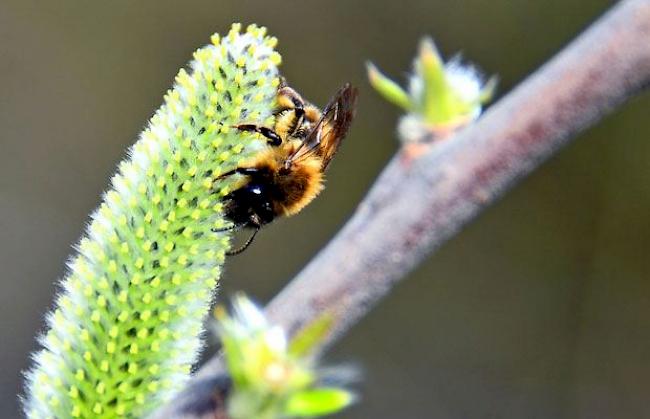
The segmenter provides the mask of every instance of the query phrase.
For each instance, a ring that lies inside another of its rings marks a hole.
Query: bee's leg
[[[293,89],[286,85],[278,88],[277,101],[280,107],[279,113],[289,109],[294,111],[295,119],[292,127],[290,131],[290,135],[296,134],[296,132],[302,125],[304,121],[305,111],[304,109],[305,103],[304,99]]]
[[[292,88],[288,86],[283,86],[278,89],[277,96],[277,100],[280,110],[292,109],[296,108],[303,109],[305,105],[305,100]]]
[[[302,126],[303,122],[304,122],[305,112],[303,107],[298,107],[294,108],[294,113],[296,117],[294,124],[290,132],[291,137],[292,135],[293,137]]]
[[[217,233],[222,232],[226,232],[235,230],[239,230],[245,226],[242,224],[233,224],[228,226],[220,228],[212,228],[211,231]]]
[[[282,141],[281,137],[273,130],[271,128],[260,126],[253,124],[241,124],[233,126],[241,131],[257,132],[267,138],[269,144],[273,146],[277,146],[281,145]]]
[[[255,229],[253,233],[243,245],[236,249],[227,251],[225,256],[233,256],[241,253],[245,250],[251,245],[260,229],[261,229],[261,225],[256,221],[257,216],[251,216],[251,225],[253,225]]]
[[[246,168],[241,167],[226,172],[220,175],[216,178],[217,180],[225,178],[235,174],[238,174],[246,176],[250,176],[255,174],[259,172],[259,169],[258,169],[254,167]]]

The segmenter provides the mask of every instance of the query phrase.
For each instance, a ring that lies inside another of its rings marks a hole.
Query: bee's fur
[[[301,96],[290,87],[283,85],[278,90],[277,101],[276,122],[272,128],[262,127],[251,124],[242,124],[236,127],[241,130],[257,132],[267,137],[269,145],[252,158],[244,162],[236,169],[221,175],[221,178],[236,174],[243,175],[242,180],[234,191],[226,196],[226,218],[232,222],[235,229],[243,227],[253,228],[257,232],[262,226],[271,222],[278,216],[290,216],[299,212],[315,198],[323,189],[324,171],[346,133],[352,118],[356,97],[356,90],[347,85],[342,88],[326,108],[324,113],[313,105],[303,100]],[[228,254],[237,254],[244,250],[252,241],[253,236],[240,248]]]
[[[294,152],[299,143],[292,141],[275,148],[268,147],[252,160],[245,163],[245,167],[253,167],[259,170],[260,174],[259,179],[272,186],[270,193],[274,211],[277,216],[290,216],[296,214],[314,199],[323,190],[323,174],[321,170],[322,161],[319,157],[313,156],[294,163],[290,169],[283,168],[287,156]],[[253,175],[252,180],[257,177]]]

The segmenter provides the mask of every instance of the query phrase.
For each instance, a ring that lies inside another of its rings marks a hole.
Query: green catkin
[[[240,24],[235,24],[225,38],[213,35],[212,44],[196,50],[188,71],[180,69],[173,89],[167,92],[164,102],[118,169],[100,206],[91,216],[91,221],[71,261],[53,312],[47,316],[48,332],[40,339],[43,349],[34,355],[34,366],[27,374],[25,410],[29,418],[89,418],[138,417],[146,414],[170,398],[186,381],[201,346],[202,322],[208,310],[230,240],[228,234],[211,231],[227,225],[222,210],[222,197],[228,193],[232,180],[216,180],[219,174],[231,169],[262,146],[263,142],[258,136],[232,129],[234,124],[245,122],[272,125],[280,57],[274,50],[277,39],[266,36],[266,29],[252,25],[242,34]]]

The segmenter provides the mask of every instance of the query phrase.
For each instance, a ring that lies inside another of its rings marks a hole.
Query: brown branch
[[[269,317],[293,335],[324,312],[331,313],[336,320],[320,351],[330,345],[358,321],[401,280],[435,249],[455,234],[469,221],[583,130],[595,123],[650,83],[650,0],[626,0],[616,6],[548,63],[490,109],[478,122],[419,156],[406,146],[391,161],[344,228],[267,307]],[[215,383],[224,372],[216,356],[202,368],[185,391],[171,404],[160,411],[156,417],[201,417],[209,411]]]

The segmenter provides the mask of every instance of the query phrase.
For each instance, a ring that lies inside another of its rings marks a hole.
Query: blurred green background
[[[255,1],[171,1],[51,2],[2,0],[0,8],[0,264],[0,418],[18,417],[21,372],[27,368],[35,343],[68,257],[115,166],[156,108],[178,70],[215,30],[224,33],[233,21],[266,25],[280,40],[284,76],[309,99],[322,105],[343,82],[350,81],[361,88],[360,107],[351,135],[331,168],[325,194],[296,218],[277,222],[265,230],[248,252],[228,262],[221,297],[242,289],[265,303],[337,232],[397,146],[394,133],[398,111],[373,94],[365,79],[364,62],[369,59],[403,81],[421,35],[432,34],[446,56],[458,51],[501,79],[500,92],[505,93],[556,52],[611,4],[603,0],[508,0]],[[425,263],[327,355],[328,362],[352,362],[362,366],[361,403],[341,416],[352,418],[561,418],[650,417],[650,132],[650,97],[639,97],[589,131],[485,213]]]

